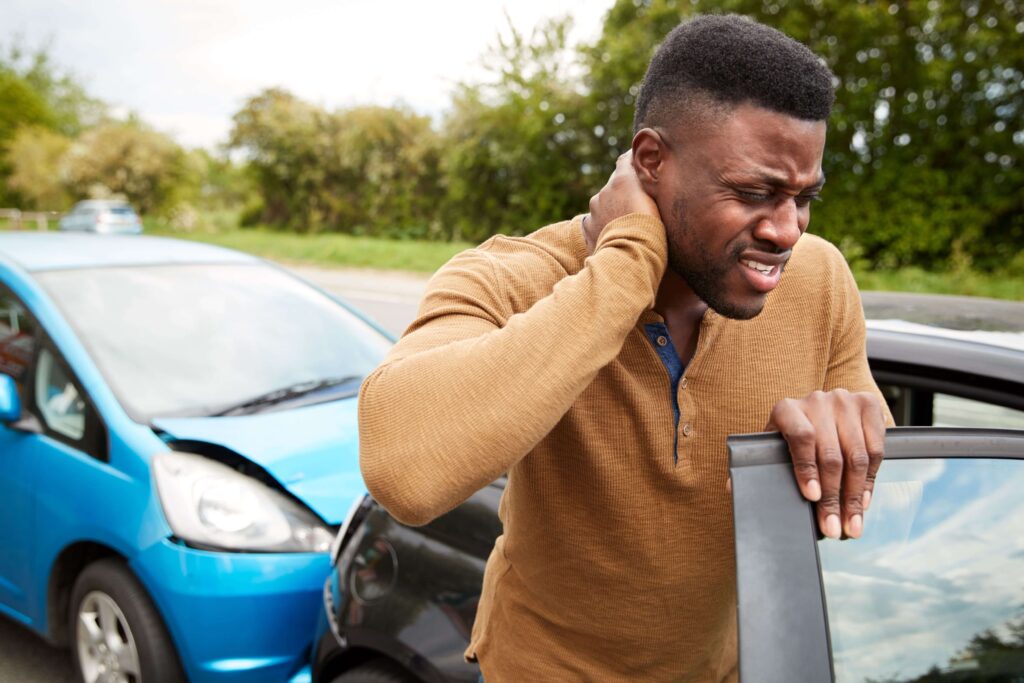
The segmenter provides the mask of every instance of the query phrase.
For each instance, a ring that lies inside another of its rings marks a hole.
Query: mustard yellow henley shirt
[[[810,234],[800,238],[782,279],[758,317],[748,321],[726,319],[709,309],[701,322],[697,350],[677,385],[678,421],[674,414],[670,377],[643,325],[663,320],[652,309],[665,262],[664,228],[656,218],[633,214],[609,223],[589,256],[578,217],[518,238],[499,236],[455,257],[431,279],[417,318],[380,367],[364,382],[360,399],[361,466],[369,491],[400,521],[419,525],[439,516],[506,471],[509,481],[499,509],[504,531],[490,556],[468,656],[478,656],[487,683],[550,681],[728,681],[736,678],[734,551],[725,443],[728,434],[761,431],[776,401],[834,388],[877,391],[867,366],[863,314],[857,289],[844,259],[832,245]]]

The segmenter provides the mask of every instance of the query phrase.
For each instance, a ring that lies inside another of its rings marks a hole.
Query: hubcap
[[[138,650],[124,613],[110,596],[101,591],[92,591],[87,594],[79,606],[76,622],[76,645],[83,678],[86,683],[141,683],[141,677]]]

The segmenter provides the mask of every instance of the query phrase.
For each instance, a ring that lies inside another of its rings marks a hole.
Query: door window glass
[[[933,405],[934,421],[935,426],[957,427],[1002,428],[1024,429],[1024,412],[983,402],[936,392]]]
[[[881,469],[862,538],[851,542],[822,541],[819,547],[837,683],[918,683],[948,681],[1024,681],[1024,495],[1024,462],[1006,460],[954,459],[890,460]]]
[[[33,322],[20,302],[7,292],[0,291],[0,372],[10,376],[18,383],[19,390],[23,389],[22,380],[30,364],[36,345],[36,330]]]
[[[66,368],[49,350],[45,348],[40,352],[36,376],[35,395],[38,409],[47,427],[62,436],[78,441],[84,437],[86,418],[86,403]]]

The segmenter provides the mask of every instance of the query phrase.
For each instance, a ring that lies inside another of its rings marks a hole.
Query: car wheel
[[[368,663],[348,671],[333,679],[332,683],[419,683],[416,679],[396,665],[386,661],[379,660]]]
[[[150,598],[134,574],[118,559],[104,559],[91,564],[80,574],[75,583],[69,609],[72,657],[80,680],[84,683],[178,683],[186,680],[165,626]]]

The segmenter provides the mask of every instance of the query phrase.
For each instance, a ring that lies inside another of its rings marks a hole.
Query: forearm
[[[551,293],[523,312],[512,316],[501,326],[474,317],[439,318],[401,341],[391,358],[365,381],[360,398],[360,448],[363,474],[370,492],[401,521],[421,524],[445,512],[506,471],[554,427],[582,391],[617,354],[640,314],[652,305],[663,268],[663,229],[655,219],[629,216],[608,226],[594,253],[579,272],[558,282]]]

